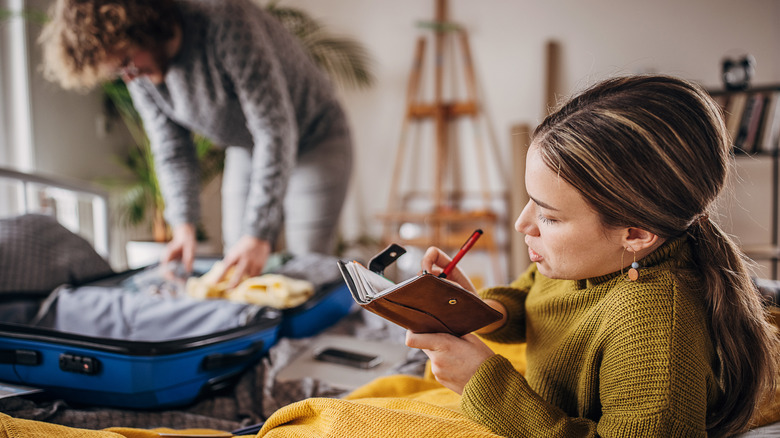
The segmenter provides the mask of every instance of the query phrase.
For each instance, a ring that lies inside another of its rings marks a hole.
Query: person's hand
[[[161,258],[161,264],[163,268],[170,262],[176,260],[181,260],[186,272],[192,272],[196,243],[196,235],[194,224],[185,223],[175,226],[172,233],[172,240],[166,246]]]
[[[407,330],[406,337],[406,346],[422,349],[431,361],[431,370],[439,383],[461,395],[466,384],[476,372],[483,362],[496,354],[474,334],[468,334],[460,338],[445,333],[417,334]]]
[[[233,267],[227,286],[228,289],[236,287],[244,278],[253,277],[259,275],[266,263],[271,252],[271,244],[267,241],[248,235],[244,235],[239,240],[229,251],[223,259],[223,270],[217,279],[217,282],[221,281]]]
[[[422,259],[421,265],[423,270],[435,275],[439,275],[451,260],[449,256],[440,249],[436,247],[429,247],[426,251]],[[465,289],[474,293],[477,291],[468,277],[456,266],[449,274],[446,279],[456,283]]]

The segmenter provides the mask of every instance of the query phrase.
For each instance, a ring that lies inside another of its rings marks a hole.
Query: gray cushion
[[[109,263],[101,257],[84,238],[73,233],[61,225],[53,217],[37,214],[29,214],[0,220],[0,293],[37,292],[50,292],[61,284],[78,284],[113,273]]]

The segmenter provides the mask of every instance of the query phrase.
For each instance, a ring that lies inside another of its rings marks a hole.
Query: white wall
[[[780,2],[773,0],[688,0],[684,1],[566,0],[532,1],[504,0],[450,0],[450,18],[467,28],[484,103],[506,160],[510,155],[509,129],[515,122],[538,123],[544,111],[545,44],[551,39],[559,42],[561,49],[560,89],[566,95],[597,80],[616,73],[656,72],[680,75],[714,88],[720,85],[720,63],[725,54],[751,53],[757,58],[756,84],[780,83],[780,27]],[[416,38],[429,32],[416,27],[417,21],[433,19],[434,0],[283,0],[282,5],[302,7],[324,22],[332,31],[354,37],[363,42],[376,59],[377,85],[368,91],[342,90],[342,96],[353,127],[358,164],[342,230],[348,239],[363,234],[378,235],[381,228],[374,216],[386,208],[390,179],[405,105],[404,96]],[[82,96],[59,90],[43,81],[33,65],[33,110],[36,159],[42,171],[89,179],[117,171],[110,157],[122,148],[123,140],[113,135],[100,139],[95,131],[95,120],[101,112],[99,95]],[[45,7],[51,2],[38,0],[31,3]],[[756,191],[769,190],[762,184]],[[424,87],[431,89],[430,77]]]
[[[465,26],[470,33],[472,50],[486,105],[504,148],[508,148],[509,127],[516,122],[538,123],[544,109],[545,44],[550,40],[557,40],[561,47],[561,91],[568,94],[606,76],[619,73],[652,72],[670,73],[698,81],[708,87],[720,87],[720,60],[727,54],[749,52],[757,58],[756,84],[780,82],[780,53],[775,45],[780,39],[780,3],[773,0],[740,2],[699,0],[682,2],[669,0],[636,2],[613,0],[587,1],[490,1],[450,0],[450,18]],[[402,0],[390,2],[355,0],[286,0],[284,4],[301,6],[320,18],[332,29],[358,38],[366,44],[377,59],[378,86],[366,92],[346,91],[343,95],[354,128],[360,166],[355,195],[363,211],[373,212],[383,210],[389,188],[383,183],[389,180],[404,109],[404,94],[416,37],[426,32],[415,27],[416,21],[430,19],[434,12],[434,1]],[[373,220],[370,228],[376,230]]]
[[[485,103],[506,158],[510,156],[509,127],[518,122],[538,124],[545,108],[545,46],[549,40],[557,40],[561,49],[559,86],[561,93],[568,95],[606,76],[625,73],[654,72],[678,75],[698,82],[709,88],[721,88],[720,63],[724,57],[750,53],[757,59],[757,69],[754,84],[780,84],[780,25],[780,2],[772,0],[736,2],[727,0],[643,1],[602,0],[583,2],[572,0],[534,1],[498,0],[482,1],[450,0],[450,18],[466,27],[470,35],[471,46]],[[434,14],[434,1],[402,0],[387,2],[356,0],[286,0],[285,4],[303,7],[322,19],[334,30],[355,36],[365,43],[377,59],[378,86],[366,92],[345,91],[343,95],[355,132],[359,167],[345,227],[345,233],[380,233],[380,224],[372,215],[385,210],[392,166],[404,110],[405,89],[417,36],[430,34],[414,26],[418,21],[431,19]],[[735,216],[723,218],[724,227],[748,244],[767,242],[769,234],[769,165],[740,159],[737,178],[742,181],[728,192],[736,195],[727,211]]]
[[[13,163],[19,169],[29,170],[33,168],[33,163],[31,149],[32,141],[30,108],[25,94],[29,88],[28,55],[26,40],[27,23],[19,16],[24,4],[23,0],[3,0],[0,6],[3,10],[12,13],[4,20],[0,21],[0,56],[3,61],[0,65],[0,90],[0,99],[8,103],[0,114],[0,125],[1,149],[0,158],[5,162]],[[13,149],[8,146],[15,145]]]
[[[124,151],[131,142],[125,129],[118,120],[111,126],[98,126],[105,118],[102,93],[98,90],[88,93],[80,93],[61,89],[58,85],[44,80],[41,71],[41,51],[37,39],[41,29],[41,24],[29,23],[30,70],[32,77],[30,86],[35,152],[34,160],[38,171],[46,174],[70,176],[86,180],[91,180],[116,174],[122,171],[116,163],[115,156]],[[27,7],[45,11],[52,2],[45,0],[27,0]]]

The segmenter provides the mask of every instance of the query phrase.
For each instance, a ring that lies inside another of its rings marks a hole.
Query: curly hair
[[[50,12],[50,20],[44,27],[39,40],[43,49],[43,73],[46,78],[69,89],[89,89],[110,78],[111,73],[101,68],[111,55],[132,46],[150,49],[172,38],[175,28],[180,22],[179,10],[173,0],[57,0]]]

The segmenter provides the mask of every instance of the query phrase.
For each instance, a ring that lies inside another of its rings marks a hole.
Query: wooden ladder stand
[[[498,217],[489,207],[491,201],[487,178],[486,155],[479,128],[480,107],[478,101],[476,80],[467,33],[463,28],[447,21],[447,0],[436,0],[436,18],[433,24],[435,51],[434,82],[434,97],[432,103],[421,102],[419,96],[426,44],[426,37],[420,37],[417,42],[412,70],[407,83],[406,106],[391,184],[388,211],[378,216],[384,222],[383,241],[386,245],[393,242],[425,248],[432,245],[447,251],[459,248],[476,228],[482,228],[485,233],[477,243],[477,247],[489,252],[494,269],[495,281],[505,282],[505,274],[494,232]],[[476,211],[462,211],[449,199],[445,199],[444,184],[445,170],[450,154],[448,132],[451,122],[465,116],[471,120],[476,136],[475,143],[477,150],[476,156],[484,208]],[[408,131],[411,125],[433,120],[434,126],[435,150],[434,179],[431,211],[423,212],[406,211],[408,198],[399,194],[400,180],[406,157]],[[467,98],[461,101],[445,101],[443,95],[445,39],[449,36],[454,36],[462,51]],[[399,234],[400,226],[406,223],[421,224],[427,231],[424,235],[414,238],[404,238]]]

